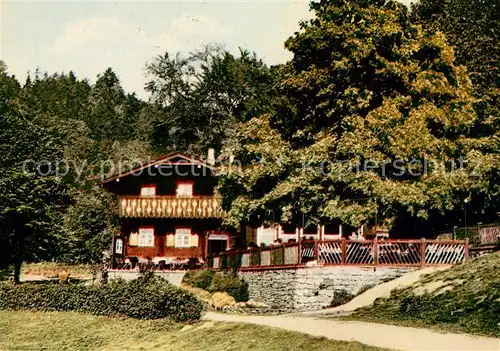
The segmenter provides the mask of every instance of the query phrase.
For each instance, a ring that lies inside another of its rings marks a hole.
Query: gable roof
[[[208,163],[204,161],[198,160],[188,156],[181,153],[176,152],[166,156],[159,158],[148,163],[135,168],[107,178],[102,181],[103,184],[107,183],[114,180],[131,174],[150,167],[164,164],[169,166],[188,165],[195,165],[208,168],[209,169],[214,170],[215,166]]]

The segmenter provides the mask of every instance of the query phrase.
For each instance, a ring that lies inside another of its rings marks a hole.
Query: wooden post
[[[299,240],[298,242],[297,251],[297,264],[301,264],[301,247],[302,245]]]
[[[421,240],[421,247],[420,257],[421,263],[420,261],[421,266],[424,266],[426,263],[426,240],[427,239],[423,238]]]
[[[249,253],[249,263],[248,267],[252,267],[254,266],[253,261],[254,253],[253,253],[255,249],[254,248],[250,248]]]
[[[111,264],[111,269],[113,269],[117,268],[116,265],[115,261],[116,253],[115,255],[116,245],[116,235],[113,235],[112,240],[112,247]]]
[[[343,238],[341,240],[341,254],[342,264],[345,265],[346,263],[346,240],[347,239]]]
[[[466,238],[465,242],[464,253],[464,261],[467,260],[468,260],[469,256],[469,238]]]
[[[314,251],[313,255],[314,255],[313,259],[317,261],[319,258],[319,240],[315,240],[314,245]]]
[[[378,240],[376,235],[375,238],[373,242],[373,246],[374,264],[375,266],[378,265]]]

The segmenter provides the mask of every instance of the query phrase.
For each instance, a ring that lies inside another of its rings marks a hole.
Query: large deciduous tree
[[[67,258],[77,262],[94,263],[102,262],[103,256],[103,252],[109,251],[113,236],[119,228],[118,217],[117,201],[116,197],[106,192],[100,186],[96,186],[85,191],[75,191],[74,202],[68,209],[63,218],[63,228],[66,234],[69,248]]]
[[[223,142],[233,131],[234,122],[246,121],[269,110],[274,95],[273,90],[278,70],[267,66],[254,54],[241,50],[238,57],[216,46],[207,46],[204,50],[184,56],[180,54],[174,55],[167,53],[147,65],[147,70],[151,78],[145,89],[151,93],[151,101],[157,105],[156,118],[142,119],[153,127],[143,127],[143,129],[152,129],[153,145],[162,150],[174,149],[195,154],[204,154],[209,146],[220,149]]]
[[[26,108],[19,103],[20,90],[13,77],[9,77],[3,64],[0,73],[0,104],[1,108],[0,121],[0,149],[2,153],[0,161],[0,265],[15,265],[15,282],[19,281],[21,264],[25,260],[44,259],[53,257],[58,250],[60,242],[58,235],[60,233],[58,220],[67,203],[66,188],[54,174],[52,166],[62,154],[58,145],[47,130],[32,123],[30,116],[25,114]]]
[[[421,24],[427,31],[442,31],[446,36],[448,41],[454,48],[457,62],[467,67],[478,97],[488,104],[485,117],[490,119],[486,124],[497,132],[500,127],[499,120],[500,69],[498,63],[500,59],[500,23],[498,19],[500,12],[498,2],[494,0],[471,1],[465,0],[422,0],[412,5],[412,17],[414,21]],[[492,124],[494,116],[497,124]]]
[[[61,231],[64,235],[63,241],[65,251],[51,258],[74,262],[96,262],[102,258],[102,252],[110,245],[112,232],[117,228],[116,213],[113,203],[102,191],[92,186],[93,175],[109,168],[119,171],[120,163],[126,168],[130,167],[128,163],[147,159],[149,155],[149,138],[137,138],[136,126],[142,110],[146,104],[132,95],[125,93],[116,74],[110,68],[97,77],[96,84],[90,85],[87,81],[78,80],[72,72],[68,74],[42,74],[38,71],[29,77],[20,95],[22,103],[30,113],[33,124],[42,127],[60,143],[62,152],[61,161],[65,161],[62,171],[70,171],[63,179],[72,189],[69,193],[72,203],[60,221]]]
[[[412,5],[412,19],[416,22],[422,24],[423,28],[429,31],[439,30],[443,32],[454,49],[457,63],[467,67],[474,86],[474,94],[477,99],[475,106],[478,118],[473,131],[480,141],[477,146],[484,152],[498,155],[500,151],[500,45],[499,37],[500,33],[500,11],[498,2],[494,0],[471,1],[463,0],[422,0]],[[490,174],[490,183],[491,193],[497,201],[486,201],[485,205],[491,209],[500,208],[500,160]],[[486,212],[483,205],[477,209],[471,208],[477,212]]]
[[[477,141],[470,136],[477,119],[473,106],[472,85],[464,66],[456,65],[453,51],[442,33],[427,33],[411,22],[406,7],[394,1],[376,0],[330,0],[311,3],[315,18],[301,24],[301,30],[286,42],[286,47],[295,55],[287,67],[287,75],[280,86],[281,96],[274,112],[242,126],[226,150],[244,165],[238,173],[233,165],[222,169],[220,189],[229,212],[227,222],[233,224],[241,220],[260,221],[306,219],[305,225],[337,219],[355,226],[377,219],[389,225],[402,218],[427,219],[432,214],[442,214],[462,207],[463,199],[472,197],[491,198],[488,174],[495,165],[495,155],[484,154],[476,149]],[[478,177],[469,176],[473,168]],[[461,156],[468,161],[461,164]]]

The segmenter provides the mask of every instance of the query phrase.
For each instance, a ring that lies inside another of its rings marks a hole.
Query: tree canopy
[[[498,63],[498,6],[494,1],[422,0],[410,10],[400,3],[392,0],[323,0],[310,3],[315,17],[300,24],[300,29],[284,43],[294,57],[283,65],[269,66],[253,52],[241,49],[236,55],[214,44],[188,54],[168,52],[146,63],[148,102],[124,91],[118,75],[109,67],[92,81],[78,78],[74,72],[49,74],[35,70],[22,85],[8,71],[6,64],[0,63],[0,266],[14,264],[18,273],[22,260],[55,259],[76,262],[97,262],[110,244],[112,234],[118,230],[116,199],[97,186],[99,174],[119,171],[118,165],[128,168],[173,151],[203,158],[209,146],[221,151],[226,161],[219,170],[219,189],[228,215],[224,224],[290,222],[303,226],[339,222],[354,226],[370,223],[389,225],[422,236],[426,230],[462,224],[463,210],[478,220],[496,219],[500,203],[500,132]],[[56,164],[62,165],[64,174],[57,173]]]
[[[228,223],[234,224],[241,220],[261,222],[279,219],[284,222],[306,216],[306,225],[337,219],[354,226],[378,219],[390,226],[399,218],[428,219],[431,213],[443,214],[463,206],[463,200],[477,193],[491,199],[488,174],[496,164],[495,155],[482,153],[477,147],[478,142],[470,133],[478,118],[474,109],[473,87],[465,67],[456,64],[453,50],[447,43],[443,34],[423,31],[422,27],[413,23],[406,8],[395,1],[361,0],[352,1],[332,0],[311,3],[315,18],[301,24],[301,30],[286,41],[286,47],[294,54],[280,87],[280,98],[272,113],[243,125],[226,151],[243,164],[239,172],[235,165],[223,168],[220,188],[229,212]],[[456,164],[463,158],[467,160],[460,167]],[[479,177],[469,176],[474,168]]]
[[[162,106],[163,113],[157,115],[152,138],[156,144],[197,155],[204,155],[208,146],[220,150],[227,137],[232,134],[235,123],[248,120],[269,110],[275,94],[274,85],[277,80],[278,68],[271,68],[264,64],[256,55],[241,49],[238,57],[221,48],[209,45],[203,50],[186,55],[166,53],[147,65],[147,70],[151,78],[146,87],[151,94],[152,101]]]
[[[479,146],[483,152],[495,155],[500,154],[500,81],[499,77],[500,45],[498,38],[500,34],[499,7],[497,1],[491,0],[472,1],[460,0],[422,0],[412,5],[412,17],[414,21],[422,25],[426,31],[442,31],[454,49],[457,63],[466,66],[474,86],[474,95],[477,100],[474,106],[478,116],[473,132],[480,140]],[[487,207],[500,207],[500,162],[497,158],[497,164],[489,174],[492,199],[485,199]],[[484,212],[482,208],[476,212]]]
[[[500,32],[500,23],[498,19],[499,13],[498,2],[491,0],[472,1],[462,0],[421,0],[412,5],[412,16],[414,21],[421,24],[427,31],[442,31],[446,36],[448,41],[455,49],[456,62],[467,67],[471,78],[475,85],[475,90],[482,94],[496,98],[489,101],[498,110],[498,91],[500,87],[499,77],[500,73],[498,63],[500,59],[500,49],[498,39]]]
[[[243,50],[237,57],[218,47],[209,46],[202,51],[183,57],[179,54],[166,53],[147,66],[151,80],[146,87],[151,93],[151,102],[141,101],[134,95],[125,92],[116,73],[110,68],[97,76],[95,83],[79,79],[73,72],[49,74],[38,71],[29,74],[24,86],[8,74],[6,65],[2,62],[0,66],[0,108],[1,118],[0,144],[2,151],[0,178],[0,218],[2,243],[1,264],[20,264],[23,260],[46,259],[50,258],[74,262],[98,262],[105,250],[109,249],[112,235],[118,231],[116,199],[96,185],[101,173],[122,171],[172,151],[186,152],[194,156],[204,155],[208,146],[220,148],[237,121],[246,121],[269,110],[276,74],[255,55]],[[52,171],[40,177],[37,166],[42,160]],[[22,167],[25,160],[32,160],[30,172],[25,174]]]
[[[41,127],[33,123],[18,99],[21,87],[8,75],[3,65],[0,76],[2,84],[0,99],[1,112],[0,117],[0,149],[2,153],[0,160],[0,242],[0,266],[15,265],[15,280],[19,280],[20,267],[23,260],[47,259],[56,255],[60,249],[60,227],[58,222],[68,203],[67,188],[54,174],[49,164],[62,154],[55,139]]]

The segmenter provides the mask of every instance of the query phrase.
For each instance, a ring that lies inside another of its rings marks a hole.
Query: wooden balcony
[[[223,218],[224,212],[221,207],[220,197],[216,196],[196,196],[188,197],[166,196],[120,196],[120,217],[125,218],[218,218]]]

